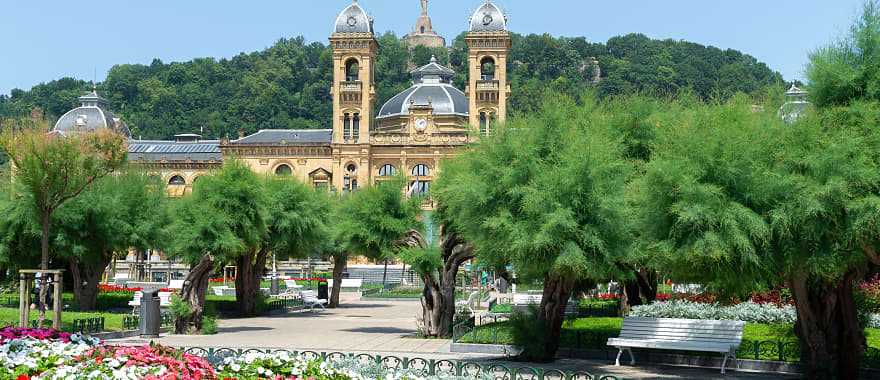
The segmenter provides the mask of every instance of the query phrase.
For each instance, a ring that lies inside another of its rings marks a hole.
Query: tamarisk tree
[[[880,237],[880,157],[877,153],[880,137],[874,123],[865,123],[866,108],[834,111],[835,115],[804,114],[795,124],[785,125],[774,112],[755,112],[748,99],[740,98],[728,104],[690,105],[677,114],[679,119],[664,125],[654,158],[647,164],[645,174],[633,187],[639,226],[644,238],[655,241],[651,251],[657,252],[664,268],[680,278],[701,282],[718,289],[746,292],[765,284],[786,283],[791,290],[797,313],[795,332],[799,338],[805,374],[810,379],[858,378],[861,356],[865,349],[865,340],[854,298],[854,284],[868,272],[870,260],[880,262],[874,253]],[[866,114],[871,121],[880,115],[876,105]]]
[[[523,357],[535,360],[552,360],[558,349],[565,308],[577,282],[592,278],[607,278],[618,273],[615,265],[628,241],[625,226],[624,186],[630,166],[623,158],[621,145],[607,128],[607,115],[593,99],[585,99],[582,106],[561,98],[547,101],[539,112],[513,121],[496,129],[494,136],[488,137],[460,156],[446,163],[434,190],[435,198],[466,241],[473,244],[477,257],[488,263],[511,263],[520,279],[543,279],[543,295],[537,319],[543,341],[539,349],[523,351]]]
[[[452,337],[455,312],[455,279],[461,265],[474,257],[474,251],[472,246],[464,241],[461,235],[452,231],[445,224],[441,230],[441,238],[439,246],[430,245],[420,232],[415,230],[410,231],[400,243],[404,248],[400,254],[403,261],[411,266],[413,271],[417,272],[424,284],[422,299],[421,297],[423,333],[428,336],[447,338]]]
[[[234,160],[226,161],[221,170],[211,175],[200,177],[191,196],[175,200],[169,215],[171,222],[168,228],[171,239],[169,253],[190,263],[191,268],[181,293],[181,300],[187,304],[189,313],[177,316],[174,329],[179,333],[201,330],[205,299],[209,279],[216,265],[235,261],[258,249],[266,233],[265,221],[264,196],[260,179],[244,164]],[[251,299],[247,304],[254,305],[255,301]]]
[[[122,165],[126,160],[127,155],[126,140],[122,135],[107,129],[90,132],[74,132],[63,135],[56,133],[50,133],[44,121],[24,120],[17,123],[4,123],[4,129],[0,135],[0,146],[5,152],[14,166],[14,179],[28,195],[33,211],[39,219],[41,228],[40,270],[49,270],[50,252],[50,229],[52,216],[63,204],[76,197],[95,181],[111,173]],[[41,322],[45,317],[47,291],[49,287],[44,284],[40,288],[39,301]],[[43,276],[40,281],[45,281],[48,276]]]
[[[407,198],[403,193],[406,178],[399,176],[391,180],[378,183],[349,194],[340,199],[335,211],[334,241],[336,245],[333,249],[334,255],[333,285],[330,304],[332,308],[338,306],[342,274],[349,255],[361,255],[374,260],[394,255],[400,244],[401,239],[405,238],[410,231],[419,229],[420,203],[421,199],[417,197]]]

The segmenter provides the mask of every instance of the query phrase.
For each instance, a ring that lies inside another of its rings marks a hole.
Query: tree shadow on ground
[[[387,334],[411,334],[417,331],[414,329],[404,329],[393,327],[360,327],[356,328],[341,330],[339,331],[351,332],[364,333]]]
[[[218,333],[229,333],[238,332],[259,331],[264,331],[275,330],[270,327],[246,326],[237,326],[233,327],[218,327]]]

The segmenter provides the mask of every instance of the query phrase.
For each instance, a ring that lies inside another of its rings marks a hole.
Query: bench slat
[[[655,319],[651,318],[635,317],[626,317],[623,324],[634,325],[648,325],[655,326],[659,325],[664,326],[678,326],[685,327],[694,326],[720,328],[740,328],[745,325],[745,322],[739,321],[705,320],[670,319],[666,318],[659,318]]]
[[[690,351],[713,352],[724,353],[735,350],[738,346],[734,345],[715,344],[694,342],[671,342],[647,340],[637,340],[610,338],[607,345],[616,347],[619,346],[625,347],[644,348]]]

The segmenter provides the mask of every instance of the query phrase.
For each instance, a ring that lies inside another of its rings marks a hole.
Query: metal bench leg
[[[620,366],[620,358],[622,354],[624,349],[619,347],[619,351],[616,357],[615,366]]]
[[[725,374],[726,366],[728,360],[730,356],[730,354],[729,353],[725,353],[722,364],[721,369],[721,374]]]
[[[633,365],[637,364],[635,362],[634,356],[631,350],[631,348],[628,348],[626,349],[629,354],[630,358],[630,365]]]

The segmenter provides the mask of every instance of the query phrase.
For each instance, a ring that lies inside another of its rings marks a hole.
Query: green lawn
[[[764,360],[779,360],[779,347],[783,348],[785,361],[796,361],[798,357],[797,340],[791,324],[770,325],[747,323],[744,330],[743,343],[738,355],[741,358],[755,358],[755,349],[758,348],[758,357]],[[605,348],[605,344],[608,338],[618,336],[622,322],[622,318],[598,318],[594,317],[578,319],[564,323],[561,340],[561,346],[569,348],[600,349]],[[475,331],[464,334],[458,341],[463,343],[504,344],[513,344],[511,331],[507,322],[498,322],[477,327]],[[880,329],[870,329],[866,329],[868,346],[880,349]],[[880,358],[868,357],[872,363],[880,361]]]
[[[101,317],[105,317],[105,331],[123,331],[123,316],[129,315],[126,313],[90,312],[78,312],[64,311],[62,314],[62,330],[68,331],[72,330],[72,324],[74,319],[79,319]],[[5,325],[12,324],[17,326],[18,320],[18,308],[0,307],[0,324]],[[30,315],[30,320],[37,320],[38,314],[37,310],[31,310]],[[47,320],[51,321],[51,313],[47,313]]]

